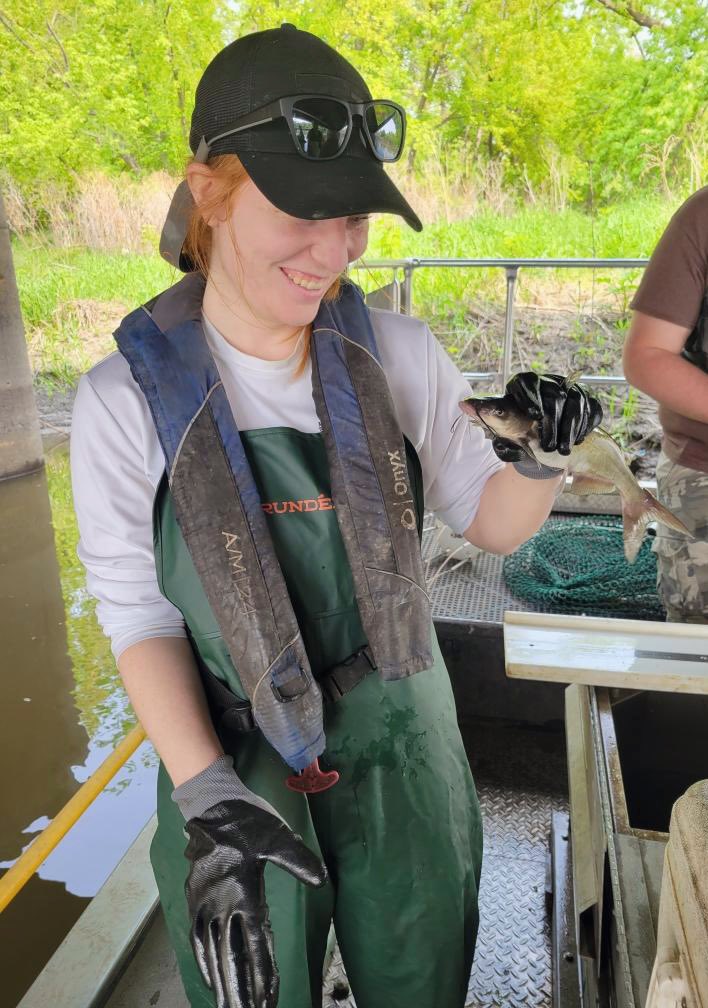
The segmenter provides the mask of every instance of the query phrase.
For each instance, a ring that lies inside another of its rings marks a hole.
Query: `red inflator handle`
[[[313,794],[327,790],[336,784],[339,779],[339,774],[336,770],[322,771],[317,758],[302,771],[286,778],[286,786],[291,790],[306,794]]]

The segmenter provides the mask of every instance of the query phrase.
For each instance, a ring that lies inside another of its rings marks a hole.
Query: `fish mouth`
[[[478,404],[481,400],[471,398],[459,401],[459,406],[463,412],[474,420],[481,421],[481,417],[478,410]]]
[[[485,420],[479,410],[479,406],[482,400],[469,399],[460,401],[459,405],[463,413],[467,418],[469,422],[475,426],[482,428],[487,438],[492,438],[497,435]]]
[[[489,399],[471,397],[461,401],[460,400],[459,405],[464,414],[468,417],[470,423],[483,428],[486,436],[492,439],[500,435],[490,424],[485,417],[485,413],[489,412]]]

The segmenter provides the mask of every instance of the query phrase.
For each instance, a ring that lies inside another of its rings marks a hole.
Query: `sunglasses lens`
[[[404,136],[404,123],[402,114],[397,107],[387,102],[374,102],[367,108],[366,117],[368,130],[377,157],[384,161],[396,161],[402,151]]]
[[[296,139],[302,153],[313,159],[326,159],[337,154],[346,140],[349,124],[348,109],[344,104],[334,99],[323,97],[299,99],[292,107],[292,120]]]

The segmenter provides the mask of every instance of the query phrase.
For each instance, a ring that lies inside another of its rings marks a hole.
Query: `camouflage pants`
[[[659,500],[684,522],[695,538],[691,539],[659,524],[654,546],[658,564],[658,589],[670,621],[697,623],[708,623],[708,474],[684,467],[668,459],[662,451],[659,458],[656,474]]]

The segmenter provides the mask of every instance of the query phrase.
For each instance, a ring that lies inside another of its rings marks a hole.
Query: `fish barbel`
[[[621,498],[624,536],[624,551],[629,563],[636,560],[648,523],[658,521],[674,530],[687,535],[692,535],[682,521],[666,508],[647,490],[640,485],[625,462],[621,448],[608,433],[598,428],[587,435],[582,443],[574,445],[569,455],[565,456],[557,452],[546,452],[541,449],[538,434],[538,422],[521,411],[511,395],[500,397],[472,397],[460,402],[460,407],[473,423],[481,427],[489,437],[501,437],[515,442],[537,463],[567,471],[573,477],[570,492],[577,494],[610,493],[616,488]]]

